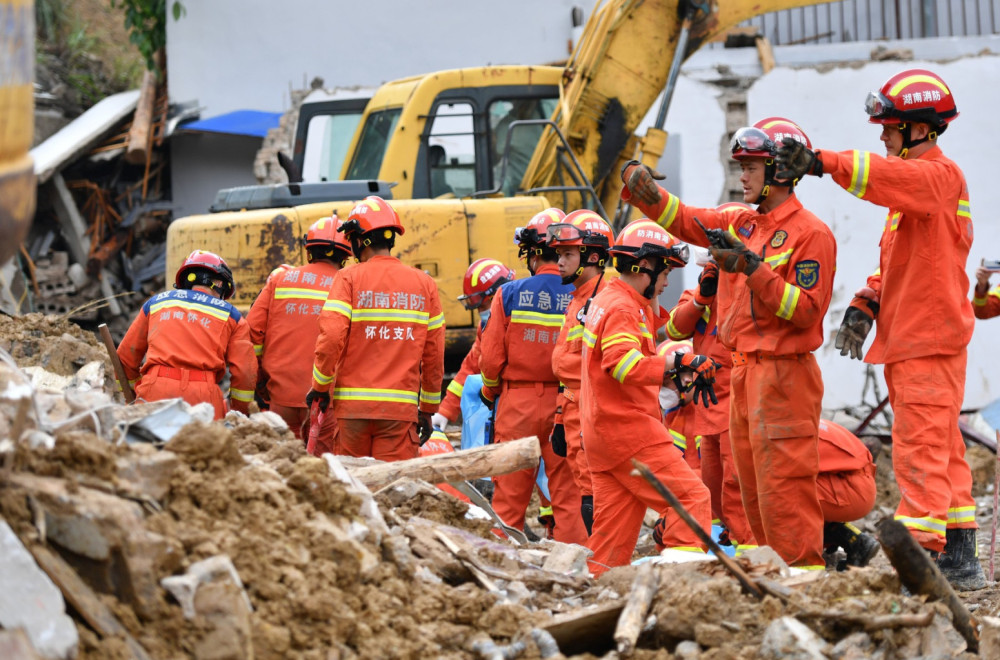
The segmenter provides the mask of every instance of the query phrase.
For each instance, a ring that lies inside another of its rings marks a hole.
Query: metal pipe
[[[668,76],[655,124],[656,129],[663,130],[668,109],[676,84],[682,62],[686,51],[690,30],[695,12],[695,8],[689,3],[683,20],[674,56]]]

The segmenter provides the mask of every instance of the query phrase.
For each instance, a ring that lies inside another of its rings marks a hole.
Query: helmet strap
[[[912,131],[912,122],[903,122],[898,125],[902,138],[902,147],[899,153],[899,158],[906,159],[910,150],[914,147],[929,141],[935,141],[939,132],[931,129],[926,137],[919,139],[911,139]]]

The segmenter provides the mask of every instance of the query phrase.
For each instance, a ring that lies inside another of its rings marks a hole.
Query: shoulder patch
[[[776,248],[780,248],[784,244],[787,239],[788,235],[786,231],[782,230],[777,230],[773,236],[770,243],[771,247]]]
[[[820,266],[819,262],[815,260],[807,260],[797,263],[795,267],[796,275],[796,284],[801,288],[806,289],[810,289],[815,286],[818,281]]]

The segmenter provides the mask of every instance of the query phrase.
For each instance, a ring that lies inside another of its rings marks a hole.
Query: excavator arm
[[[754,16],[779,10],[823,3],[830,0],[705,0],[701,3],[690,0],[599,0],[565,69],[560,89],[559,104],[552,118],[565,136],[583,171],[599,194],[609,175],[637,153],[636,129],[666,85],[674,58],[685,59],[705,42]],[[548,129],[539,142],[522,181],[522,190],[558,185],[568,158],[554,131]],[[644,150],[658,158],[665,146],[666,136],[659,126],[644,138]],[[601,196],[609,214],[617,203],[618,185],[611,185]],[[684,52],[678,52],[679,42]]]

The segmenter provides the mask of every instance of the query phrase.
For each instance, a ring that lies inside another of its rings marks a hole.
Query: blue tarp
[[[268,130],[279,126],[281,113],[276,113],[253,110],[237,110],[210,118],[199,120],[181,125],[178,130],[189,131],[211,132],[259,137],[264,138]]]

